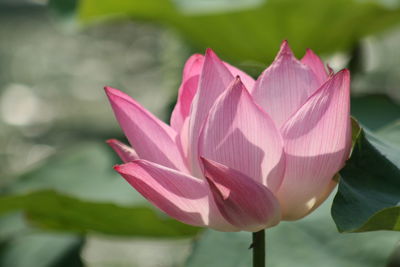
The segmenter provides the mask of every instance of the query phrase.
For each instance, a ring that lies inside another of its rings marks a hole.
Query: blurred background
[[[185,226],[156,211],[121,178],[113,171],[112,166],[120,162],[104,141],[110,138],[124,139],[102,89],[106,84],[125,91],[167,122],[176,97],[183,65],[188,56],[195,52],[203,53],[206,47],[212,47],[221,58],[247,71],[255,77],[272,61],[282,40],[287,39],[298,57],[302,56],[307,48],[311,48],[325,59],[335,71],[348,66],[352,72],[352,114],[365,126],[394,146],[400,146],[400,1],[393,0],[149,0],[113,0],[0,0],[0,267],[95,267],[250,266],[250,235],[246,233],[227,234]],[[323,206],[307,218],[295,223],[283,223],[267,232],[268,262],[274,266],[399,266],[398,234],[387,232],[352,234],[339,234],[330,216],[331,197]]]

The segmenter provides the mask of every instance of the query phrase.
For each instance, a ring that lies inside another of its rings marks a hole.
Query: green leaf
[[[338,229],[341,232],[359,232],[381,230],[400,230],[400,162],[400,149],[392,145],[389,145],[368,132],[361,131],[358,137],[354,148],[350,158],[343,169],[340,172],[341,177],[338,192],[335,197],[331,212]]]
[[[82,234],[92,232],[114,235],[120,235],[167,238],[172,237],[187,237],[195,235],[200,229],[180,223],[157,212],[122,178],[112,169],[113,162],[110,156],[112,152],[105,144],[89,143],[80,143],[56,154],[48,159],[44,164],[29,172],[22,175],[2,190],[8,194],[0,196],[0,215],[17,210],[23,210],[32,224],[45,229],[73,232]]]
[[[76,197],[83,200],[109,202],[121,204],[143,203],[147,203],[142,196],[138,193],[117,173],[113,170],[112,166],[120,161],[113,157],[114,152],[104,143],[86,142],[82,142],[63,150],[61,150],[44,161],[41,165],[30,171],[19,176],[2,189],[3,192],[9,194],[22,194],[33,191],[51,189],[61,193]]]
[[[162,215],[158,214],[150,208],[138,206],[134,207],[126,207],[108,203],[100,203],[83,201],[51,191],[39,191],[23,195],[4,196],[0,197],[0,214],[5,214],[11,211],[22,210],[26,213],[27,218],[35,225],[45,229],[74,232],[82,234],[92,232],[114,235],[167,238],[188,237],[192,236],[199,232],[199,228],[186,225]]]
[[[5,243],[0,249],[0,267],[33,267],[68,267],[72,266],[77,267],[83,267],[83,264],[80,259],[80,249],[82,245],[82,241],[77,237],[62,235],[53,235],[42,233],[27,233],[29,234],[19,236]]]
[[[376,133],[379,137],[392,144],[396,146],[400,149],[400,119],[398,119],[398,120],[378,130]]]
[[[352,97],[351,102],[351,112],[354,117],[364,126],[374,131],[379,130],[393,123],[400,118],[400,106],[397,104],[387,96],[379,94],[372,95],[367,95],[360,97]]]
[[[267,266],[282,267],[296,266],[303,267],[315,266],[334,267],[340,266],[353,267],[367,267],[384,266],[395,245],[398,241],[398,236],[389,233],[379,232],[362,233],[351,235],[344,235],[338,234],[336,228],[329,215],[330,198],[324,205],[304,219],[293,222],[282,222],[277,226],[266,230],[266,254]],[[188,260],[186,267],[216,266],[221,267],[244,267],[251,266],[251,252],[248,248],[251,242],[251,233],[246,232],[234,233],[225,233],[207,230],[195,244],[191,255]]]
[[[191,42],[198,51],[203,51],[207,47],[211,47],[226,60],[240,62],[250,66],[255,62],[268,63],[273,59],[282,40],[288,39],[297,54],[303,54],[307,47],[311,47],[318,53],[327,53],[352,48],[360,38],[375,33],[400,22],[400,9],[396,7],[386,7],[379,1],[333,0],[310,0],[300,1],[294,0],[220,1],[216,4],[210,1],[205,4],[197,0],[190,1],[154,0],[143,1],[139,0],[126,1],[122,0],[109,1],[105,0],[81,0],[78,9],[78,16],[85,22],[107,18],[124,17],[154,21],[172,26]]]
[[[353,117],[351,117],[352,136],[352,149],[354,149],[354,147],[360,135],[362,130],[357,120]]]
[[[77,7],[77,4],[78,0],[65,0],[61,1],[57,0],[49,0],[48,5],[51,9],[55,11],[58,15],[67,17],[69,16],[73,16]]]
[[[80,257],[80,251],[84,241],[82,237],[69,234],[51,234],[42,232],[27,225],[24,221],[21,213],[13,213],[0,217],[0,267],[53,267],[84,267]]]

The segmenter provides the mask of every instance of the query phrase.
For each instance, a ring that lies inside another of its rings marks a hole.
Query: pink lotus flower
[[[295,220],[303,217],[320,205],[337,184],[332,178],[343,166],[349,154],[351,142],[349,86],[349,72],[345,70],[328,74],[320,58],[309,49],[300,61],[296,59],[285,40],[273,64],[267,68],[256,81],[240,70],[220,60],[211,49],[207,50],[205,56],[196,54],[189,58],[183,70],[183,80],[179,90],[178,100],[171,117],[171,126],[163,123],[126,94],[109,87],[105,88],[117,119],[132,147],[115,140],[107,141],[125,163],[114,167],[131,185],[153,204],[172,217],[187,224],[210,227],[222,231],[256,231],[276,225],[282,220]]]

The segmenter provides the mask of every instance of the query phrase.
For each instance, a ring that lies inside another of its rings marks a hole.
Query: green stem
[[[265,230],[261,230],[261,231],[253,233],[252,234],[253,243],[252,243],[251,247],[253,250],[253,267],[265,267]]]

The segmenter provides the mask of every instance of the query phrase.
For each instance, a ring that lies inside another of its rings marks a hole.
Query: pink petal
[[[265,228],[273,226],[279,223],[280,219],[280,212],[279,203],[271,191],[261,184],[254,181],[252,179],[241,173],[216,162],[202,158],[205,171],[205,175],[209,184],[215,200],[220,211],[227,221],[236,226],[242,230],[255,232]]]
[[[255,100],[271,117],[279,128],[306,100],[320,85],[316,76],[310,68],[296,59],[286,41],[284,41],[278,54],[275,60],[261,75],[256,82],[252,95]]]
[[[127,102],[141,110],[141,113],[148,117],[152,120],[155,120],[172,139],[176,136],[176,132],[168,125],[161,121],[143,107],[135,100],[128,95],[121,91],[117,89],[107,86],[104,89],[110,101],[110,97],[115,98],[119,98],[123,99]]]
[[[233,226],[224,219],[218,210],[213,200],[207,183],[204,181],[185,174],[145,160],[136,160],[132,162],[114,167],[130,184],[133,187],[155,206],[172,217],[185,223],[197,226],[206,226],[223,231],[237,231],[237,228]]]
[[[253,87],[254,87],[255,81],[252,77],[247,74],[239,69],[225,62],[224,63],[225,65],[234,77],[239,76],[242,82],[249,91],[252,91]]]
[[[315,202],[311,209],[310,209],[306,215],[310,213],[320,206],[329,196],[336,187],[338,183],[338,182],[334,180],[334,178],[333,176],[326,187],[321,190],[320,194],[315,198]]]
[[[223,63],[211,49],[207,49],[198,89],[192,103],[190,114],[189,131],[189,160],[192,172],[195,176],[201,176],[201,171],[199,167],[198,148],[198,140],[201,128],[210,109],[218,97],[228,86],[234,78],[230,72]]]
[[[287,220],[293,220],[301,218],[322,201],[318,201],[329,186],[332,178],[343,166],[349,154],[351,143],[350,108],[350,78],[348,70],[343,70],[334,76],[311,96],[308,100],[281,129],[282,134],[285,142],[286,164],[285,176],[278,195],[283,211],[283,218]]]
[[[307,49],[306,53],[302,59],[301,58],[301,63],[305,64],[306,65],[313,71],[317,78],[320,85],[321,85],[328,79],[328,75],[325,67],[323,62],[322,61],[311,49]]]
[[[122,92],[107,86],[105,89],[117,119],[132,147],[141,159],[145,159],[175,169],[188,172],[179,148],[175,142],[177,136],[174,130],[154,116],[134,100]]]
[[[195,54],[190,57],[187,61],[184,67],[183,74],[183,78],[179,90],[177,104],[176,104],[171,116],[171,127],[179,132],[182,126],[184,121],[188,116],[190,112],[190,107],[194,96],[197,90],[199,78],[204,61],[204,56],[199,54]]]
[[[186,160],[188,158],[188,154],[189,142],[188,137],[189,139],[189,118],[186,118],[183,123],[180,133],[178,135],[179,144],[181,147],[183,156]],[[189,165],[188,163],[187,165]]]
[[[204,56],[199,54],[193,54],[187,61],[184,67],[183,73],[183,77],[181,85],[179,89],[177,104],[176,104],[171,116],[171,124],[172,128],[179,132],[183,125],[184,120],[189,116],[190,111],[190,107],[194,96],[197,90],[199,81],[199,77],[201,73],[204,61]],[[244,72],[233,66],[225,62],[223,63],[233,76],[240,76],[242,80],[246,87],[250,89],[253,88],[255,82],[254,79]]]
[[[199,155],[218,162],[239,171],[260,183],[265,185],[273,192],[277,190],[281,183],[283,177],[284,167],[283,142],[279,132],[272,121],[267,114],[260,109],[254,102],[246,89],[241,82],[239,77],[235,79],[229,87],[218,99],[210,111],[201,133],[199,141]]]
[[[139,157],[134,149],[115,139],[109,139],[111,140],[107,140],[107,144],[116,152],[123,162],[128,162],[139,159]]]

